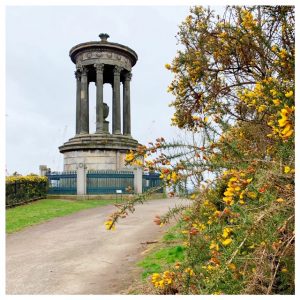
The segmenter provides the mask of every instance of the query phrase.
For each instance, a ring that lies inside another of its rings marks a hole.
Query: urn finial
[[[106,33],[100,33],[99,36],[101,40],[101,42],[107,42],[107,40],[110,36]]]

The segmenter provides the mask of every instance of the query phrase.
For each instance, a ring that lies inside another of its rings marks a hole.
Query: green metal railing
[[[87,194],[104,194],[127,193],[134,193],[134,175],[132,171],[123,171],[107,170],[95,171],[89,170],[87,174]]]
[[[150,189],[152,188],[161,186],[161,189],[158,190],[157,193],[163,193],[163,182],[160,178],[160,174],[158,173],[151,173],[147,174],[144,174],[143,177],[143,192],[145,192]]]
[[[88,170],[86,177],[87,194],[116,194],[120,193],[125,194],[134,193],[134,175],[133,171],[97,170],[99,171]],[[68,172],[54,172],[46,174],[49,183],[48,194],[77,194],[77,176],[76,171],[70,171]],[[156,192],[163,193],[163,183],[159,173],[151,173],[147,174],[143,174],[143,193],[154,187],[162,187]]]
[[[66,172],[67,171],[63,172],[57,172],[47,173],[46,175],[48,178],[49,185],[48,194],[76,194],[77,192],[77,176],[76,171],[72,171]]]

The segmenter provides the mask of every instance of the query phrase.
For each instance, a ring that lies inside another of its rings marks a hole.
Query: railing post
[[[142,168],[136,167],[134,169],[134,192],[137,194],[139,194],[143,192],[142,187],[143,189],[143,172]]]
[[[86,183],[87,179],[86,172],[86,167],[84,162],[81,162],[77,164],[77,195],[86,195]]]

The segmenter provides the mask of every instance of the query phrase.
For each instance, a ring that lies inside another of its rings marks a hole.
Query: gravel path
[[[135,213],[120,221],[115,231],[106,231],[103,224],[107,216],[116,209],[112,205],[85,210],[68,216],[57,218],[42,224],[30,227],[19,232],[7,235],[6,240],[6,294],[43,294],[47,295],[54,294],[76,294],[80,295],[87,294],[117,294],[129,286],[131,282],[139,276],[139,270],[136,266],[136,262],[141,258],[141,253],[145,248],[143,242],[152,241],[160,237],[165,229],[153,224],[154,217],[167,211],[169,207],[179,204],[182,200],[174,199],[153,200],[141,205],[136,206]]]

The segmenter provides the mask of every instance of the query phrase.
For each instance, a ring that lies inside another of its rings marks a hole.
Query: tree
[[[165,184],[172,189],[169,195],[175,195],[177,186],[189,181],[197,192],[192,195],[193,205],[188,208],[178,209],[156,219],[155,223],[164,224],[175,213],[180,214],[185,234],[186,260],[162,274],[153,274],[152,284],[162,293],[175,292],[193,294],[212,294],[216,293],[237,294],[253,293],[264,294],[289,294],[294,292],[294,112],[294,72],[295,51],[294,6],[277,6],[227,7],[223,16],[216,16],[212,10],[198,6],[192,8],[184,22],[179,26],[178,41],[181,47],[171,64],[165,65],[175,76],[168,89],[175,97],[171,105],[175,110],[172,124],[193,133],[190,142],[179,141],[170,143],[161,138],[128,154],[127,163],[142,165],[160,172]],[[126,204],[109,219],[108,229],[137,202],[144,200],[142,195]],[[141,161],[140,156],[145,156],[145,163]]]

